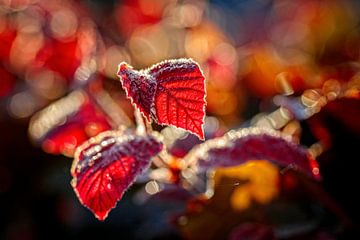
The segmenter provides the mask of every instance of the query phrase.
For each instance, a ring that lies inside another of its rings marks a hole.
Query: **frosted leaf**
[[[203,128],[205,113],[205,107],[206,103],[205,98],[205,79],[197,63],[190,59],[178,59],[174,60],[167,60],[157,64],[148,69],[137,71],[124,62],[119,64],[118,75],[127,95],[135,105],[148,120],[152,119],[156,122],[163,125],[169,125],[181,128],[197,135],[200,139],[204,139],[204,132]]]
[[[320,178],[318,166],[315,160],[312,159],[307,149],[299,145],[294,144],[288,136],[284,136],[280,132],[266,128],[251,127],[230,131],[222,137],[206,141],[206,142],[197,146],[189,152],[185,159],[189,164],[193,163],[197,163],[202,170],[212,169],[218,167],[227,167],[239,165],[251,160],[267,160],[284,167],[294,169],[304,173],[316,179]]]
[[[121,198],[124,193],[133,183],[136,177],[148,168],[152,158],[160,152],[163,145],[152,136],[139,136],[128,133],[113,131],[108,131],[90,139],[79,147],[76,151],[74,160],[71,170],[71,174],[73,178],[71,183],[81,203],[92,211],[99,220],[104,220],[107,216],[109,212]]]

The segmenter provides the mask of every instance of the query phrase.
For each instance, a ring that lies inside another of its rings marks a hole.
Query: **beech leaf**
[[[302,146],[293,143],[289,137],[284,135],[277,131],[266,128],[250,127],[231,131],[219,138],[209,140],[204,143],[197,146],[189,152],[185,159],[189,164],[197,162],[200,168],[204,170],[219,167],[227,167],[239,165],[247,162],[251,160],[267,160],[283,167],[297,170],[315,179],[320,179],[318,164],[311,156],[306,148]]]
[[[73,178],[71,183],[81,203],[92,211],[99,220],[104,220],[107,216],[110,210],[115,207],[117,201],[119,201],[126,190],[131,186],[138,175],[148,168],[152,158],[162,150],[162,144],[156,140],[153,136],[139,136],[127,133],[115,131],[108,131],[102,133],[79,146],[75,153],[75,157],[71,170],[71,174]]]
[[[134,69],[125,62],[119,64],[118,75],[128,98],[130,98],[132,102],[148,120],[152,119],[159,124],[164,125],[169,125],[184,129],[196,135],[201,139],[204,139],[204,132],[203,128],[205,113],[205,107],[206,103],[205,98],[205,79],[198,64],[191,59],[178,59],[174,60],[167,60],[159,63],[147,69],[138,71]]]

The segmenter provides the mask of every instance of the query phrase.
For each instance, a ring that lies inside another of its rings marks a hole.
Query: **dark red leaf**
[[[158,154],[162,148],[162,144],[151,136],[138,136],[121,132],[112,131],[108,131],[88,140],[77,149],[71,171],[73,178],[71,183],[81,203],[92,211],[99,220],[104,220],[107,216],[109,212],[121,198],[123,194],[132,184],[137,176],[144,170],[148,168],[152,157]]]
[[[124,62],[119,65],[118,75],[129,98],[148,120],[151,118],[159,124],[170,125],[187,130],[197,135],[200,139],[204,139],[204,132],[203,128],[205,112],[205,79],[197,63],[190,59],[179,59],[165,61],[155,65],[148,69],[137,71]]]
[[[270,129],[252,127],[229,132],[221,138],[210,140],[194,148],[188,155],[186,161],[193,162],[198,161],[199,166],[205,170],[210,168],[234,166],[239,165],[251,160],[267,160],[284,167],[294,169],[306,174],[316,179],[320,178],[317,162],[311,157],[306,148],[291,142],[289,138],[282,136],[280,132]]]

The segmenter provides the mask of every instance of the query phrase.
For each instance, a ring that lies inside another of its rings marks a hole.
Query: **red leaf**
[[[152,157],[159,153],[163,145],[151,136],[139,136],[112,131],[108,131],[88,140],[77,149],[71,171],[73,178],[71,183],[81,203],[92,211],[99,220],[104,220],[107,216],[110,210],[115,207],[116,202],[120,200],[123,194],[132,184],[137,176],[144,170],[148,168]]]
[[[197,161],[201,168],[208,169],[218,167],[226,167],[239,165],[251,160],[267,160],[287,168],[298,170],[316,179],[320,178],[317,162],[313,159],[305,148],[291,142],[289,138],[282,136],[280,132],[275,131],[271,129],[253,127],[251,128],[245,128],[235,131],[231,131],[222,137],[220,138],[209,140],[190,151],[185,160],[191,162]]]
[[[91,137],[95,136],[101,132],[111,129],[112,127],[110,122],[106,116],[93,101],[89,98],[85,92],[79,91],[74,91],[67,96],[53,103],[49,106],[38,113],[31,119],[29,131],[31,137],[35,140],[41,142],[43,148],[46,152],[54,154],[63,154],[72,157],[76,147]]]
[[[204,139],[204,132],[203,128],[205,112],[205,79],[197,63],[190,59],[166,60],[147,69],[138,71],[132,69],[132,67],[123,62],[119,66],[118,76],[119,76],[123,87],[126,91],[127,95],[148,120],[152,119],[159,124],[170,125],[187,130],[197,135],[200,139]]]

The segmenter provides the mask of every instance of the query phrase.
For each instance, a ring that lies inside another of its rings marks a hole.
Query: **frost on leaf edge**
[[[312,158],[307,148],[301,145],[296,144],[292,141],[292,137],[281,132],[270,128],[258,127],[250,127],[246,128],[242,128],[235,130],[231,130],[222,136],[214,139],[211,139],[203,143],[196,146],[188,152],[188,153],[184,158],[185,162],[190,165],[198,165],[198,160],[203,159],[205,162],[208,157],[208,151],[212,149],[217,149],[229,147],[232,147],[234,143],[232,141],[237,139],[244,138],[254,135],[257,136],[263,135],[267,135],[272,137],[279,138],[283,139],[286,143],[302,152],[307,155],[307,157],[309,160],[309,164],[317,164],[316,160]],[[313,173],[312,177],[317,180],[321,180],[321,176]],[[291,163],[290,165],[287,167],[291,167]],[[301,170],[302,174],[304,172]]]

